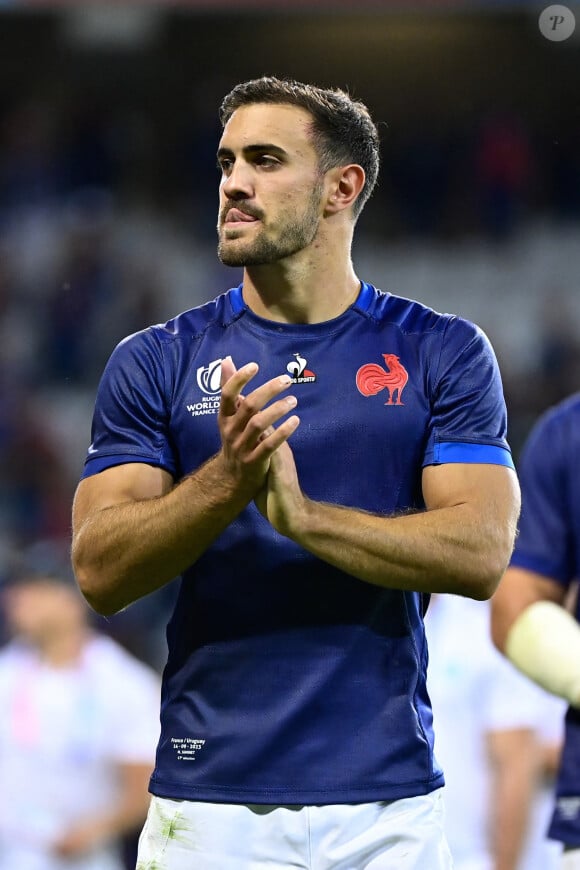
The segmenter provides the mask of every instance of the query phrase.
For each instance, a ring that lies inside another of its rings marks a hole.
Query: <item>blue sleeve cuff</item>
[[[436,442],[433,447],[432,453],[426,455],[423,466],[436,464],[455,463],[488,464],[499,465],[514,469],[514,463],[509,449],[502,446],[467,442]]]

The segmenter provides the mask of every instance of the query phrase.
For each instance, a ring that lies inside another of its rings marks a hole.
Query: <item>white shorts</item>
[[[154,796],[139,842],[137,870],[159,867],[169,870],[280,870],[287,867],[296,870],[438,870],[451,870],[453,864],[444,833],[444,811],[441,789],[428,795],[387,802],[348,805],[300,806],[240,805],[168,800]]]

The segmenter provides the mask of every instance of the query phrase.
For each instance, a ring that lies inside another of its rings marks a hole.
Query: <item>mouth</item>
[[[259,218],[237,208],[230,208],[225,217],[224,224],[230,224],[251,223],[258,222]]]

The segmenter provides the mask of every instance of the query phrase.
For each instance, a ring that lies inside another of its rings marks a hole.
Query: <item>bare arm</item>
[[[580,626],[572,614],[565,608],[566,588],[555,581],[530,571],[513,566],[506,573],[492,602],[492,636],[495,644],[522,672],[549,692],[563,698],[576,708],[580,708]]]
[[[539,750],[533,729],[522,728],[510,730],[490,732],[487,736],[487,746],[492,778],[492,785],[490,797],[491,825],[491,844],[495,870],[517,870],[529,821],[530,807],[537,781],[539,762]]]
[[[426,467],[423,474],[423,492],[427,510],[419,513],[393,517],[378,516],[353,509],[312,501],[301,491],[290,447],[284,443],[272,459],[266,487],[257,496],[257,504],[277,530],[295,540],[309,551],[346,572],[366,582],[385,587],[431,592],[449,592],[479,599],[487,598],[493,593],[511,555],[519,510],[519,489],[514,471],[500,466],[488,465],[450,464]]]
[[[514,566],[508,568],[492,599],[492,615],[491,624],[493,641],[500,651],[505,652],[505,644],[508,632],[517,618],[532,604],[542,601],[548,601],[558,604],[563,604],[566,592],[565,587],[548,578],[534,572]]]
[[[127,763],[118,765],[119,798],[100,815],[93,815],[64,832],[53,847],[57,854],[64,857],[77,857],[103,843],[111,840],[115,840],[134,831],[144,823],[149,803],[148,785],[152,767],[145,764]]]
[[[90,605],[100,613],[111,614],[164,585],[195,561],[245,505],[244,494],[224,474],[219,459],[215,458],[174,487],[171,477],[163,470],[138,463],[113,467],[80,482],[74,501],[72,559],[79,586]]]
[[[218,422],[222,443],[220,451],[200,468],[175,485],[170,475],[158,468],[140,463],[117,466],[85,479],[80,483],[74,500],[72,558],[79,586],[93,609],[105,614],[113,613],[140,597],[161,587],[194,562],[252,499],[264,481],[272,454],[298,425],[298,418],[293,416],[281,422],[277,429],[271,428],[295,405],[292,397],[277,399],[292,381],[287,377],[274,378],[244,397],[240,393],[259,369],[253,362],[236,371],[231,359],[222,362],[222,394]]]

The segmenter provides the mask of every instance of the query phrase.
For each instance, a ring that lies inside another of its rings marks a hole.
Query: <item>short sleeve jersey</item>
[[[522,491],[522,510],[519,535],[511,564],[548,577],[567,588],[575,580],[580,579],[580,392],[546,411],[535,425],[524,447],[518,466]],[[551,838],[580,847],[580,710],[569,708],[566,718],[564,748],[556,790],[556,806],[549,833]],[[576,603],[575,617],[580,621],[580,603]]]
[[[443,784],[443,773],[434,760],[431,708],[426,688],[427,651],[423,622],[427,596],[364,583],[323,561],[275,531],[251,502],[194,564],[183,572],[176,606],[168,626],[168,659],[163,678],[160,739],[151,786],[152,793],[169,798],[233,802],[322,804],[385,800],[427,793]],[[306,325],[272,322],[256,316],[245,304],[240,286],[212,301],[126,339],[114,352],[100,382],[85,476],[119,463],[144,462],[166,468],[177,482],[217,452],[220,446],[216,415],[220,405],[220,362],[229,354],[238,367],[252,360],[261,366],[252,386],[288,371],[302,423],[290,439],[302,488],[313,499],[386,515],[424,510],[420,477],[424,466],[446,462],[512,464],[506,437],[506,411],[496,360],[485,336],[474,324],[363,284],[356,302],[335,320]]]

